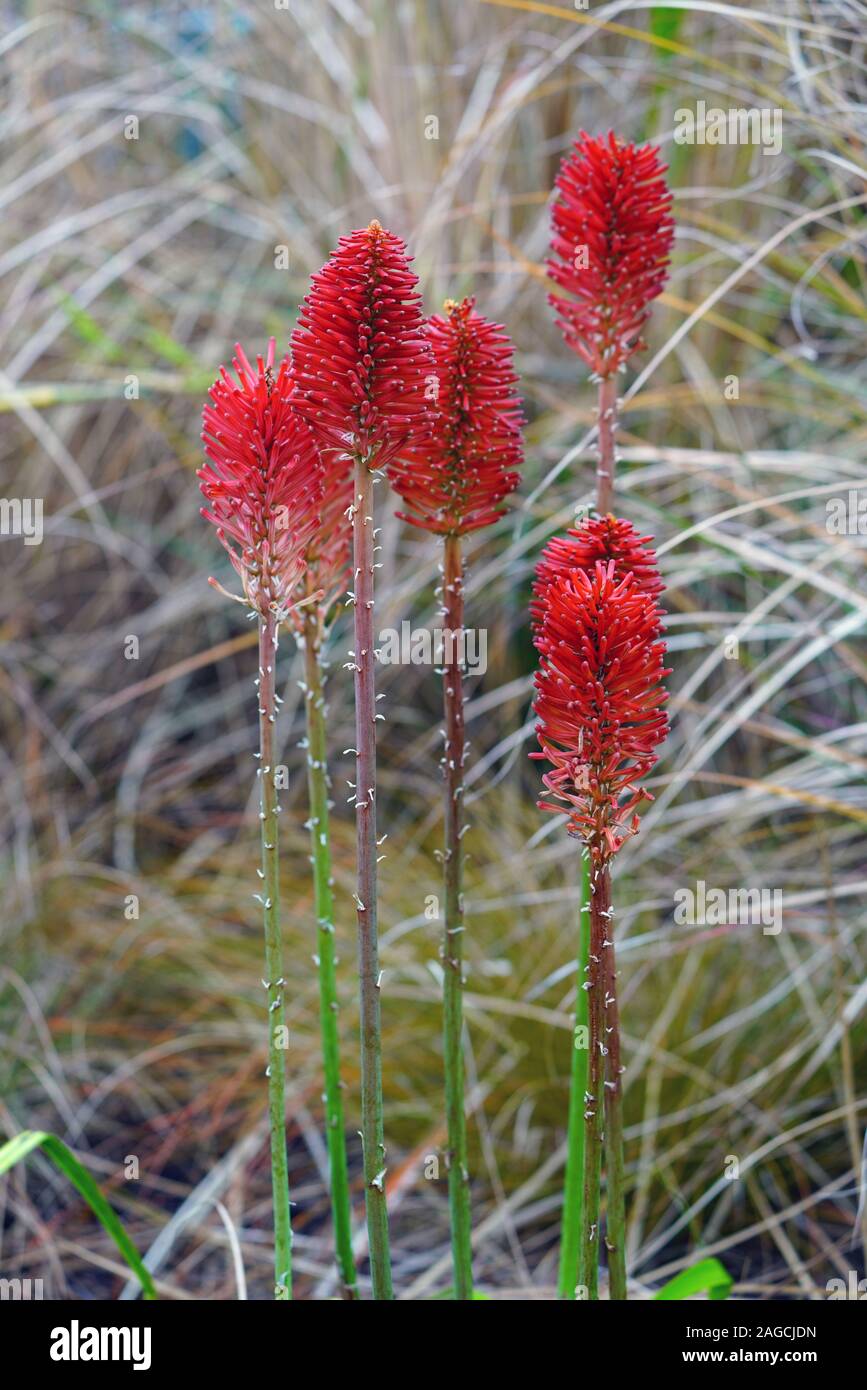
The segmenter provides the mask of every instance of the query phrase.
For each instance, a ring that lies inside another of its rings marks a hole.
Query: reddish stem
[[[377,926],[376,727],[374,631],[374,560],[373,475],[366,458],[360,455],[355,459],[355,488],[353,518],[356,747],[357,915],[361,1029],[361,1100],[366,1209],[374,1299],[385,1300],[393,1298],[385,1188],[386,1175],[382,1092],[380,995]]]
[[[615,466],[615,439],[617,420],[617,381],[615,375],[603,379],[598,386],[598,437],[599,459],[597,474],[597,494],[596,509],[600,516],[606,516],[612,509]]]
[[[444,540],[443,605],[447,647],[443,659],[445,734],[445,842],[444,863],[445,915],[442,950],[444,979],[444,1059],[448,1144],[448,1172],[455,1299],[461,1301],[473,1298],[470,1194],[467,1149],[462,1038],[464,904],[462,889],[463,852],[462,847],[463,822],[462,805],[465,751],[464,708],[460,644],[464,618],[463,575],[460,537],[450,535]]]

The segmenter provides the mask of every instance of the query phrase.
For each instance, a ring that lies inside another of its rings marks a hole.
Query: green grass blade
[[[455,1288],[451,1284],[449,1287],[431,1296],[431,1301],[455,1300]],[[471,1301],[491,1301],[491,1297],[475,1288],[472,1291]]]
[[[182,344],[177,342],[171,335],[153,327],[147,327],[142,334],[143,340],[158,356],[178,367],[194,369],[197,365],[194,355]]]
[[[43,1131],[24,1131],[0,1147],[0,1175],[9,1170],[35,1149],[40,1148],[69,1180],[90,1207],[106,1232],[112,1239],[141,1283],[145,1299],[154,1300],[157,1296],[151,1276],[143,1263],[138,1251],[92,1177],[71,1152],[57,1137]]]
[[[654,1296],[658,1301],[677,1301],[686,1299],[695,1294],[706,1293],[711,1300],[723,1300],[727,1297],[735,1281],[717,1258],[707,1258],[681,1272],[664,1285]]]
[[[122,360],[124,355],[122,347],[105,332],[99,323],[66,292],[61,292],[58,296],[61,308],[68,318],[73,333],[86,345],[94,348],[102,359],[106,361]]]
[[[666,5],[651,6],[650,15],[650,32],[656,38],[675,42],[678,38],[681,28],[684,11],[679,9],[674,9]]]

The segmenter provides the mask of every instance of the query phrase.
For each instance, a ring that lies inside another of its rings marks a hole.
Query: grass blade
[[[0,1147],[0,1176],[29,1155],[34,1149],[41,1148],[67,1178],[90,1207],[106,1232],[114,1241],[124,1258],[140,1281],[145,1299],[154,1300],[157,1296],[152,1279],[135,1246],[94,1180],[63,1142],[55,1136],[43,1131],[24,1131]]]
[[[723,1300],[727,1297],[735,1281],[717,1258],[707,1258],[682,1271],[662,1287],[654,1296],[657,1301],[677,1301],[686,1299],[697,1293],[707,1293],[710,1300]]]

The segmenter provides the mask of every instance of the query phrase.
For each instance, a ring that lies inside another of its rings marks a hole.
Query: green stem
[[[602,940],[605,965],[605,1009],[608,1055],[606,1059],[607,1079],[605,1085],[605,1143],[607,1186],[607,1226],[606,1241],[608,1253],[609,1285],[609,1298],[614,1301],[627,1300],[625,1189],[623,1131],[622,1076],[619,1015],[617,996],[613,920],[609,916],[607,936]]]
[[[448,1176],[455,1300],[473,1299],[471,1212],[464,1089],[463,1039],[463,954],[464,912],[462,886],[463,864],[462,842],[463,824],[462,802],[465,749],[463,688],[459,641],[463,630],[463,571],[459,536],[445,538],[443,588],[443,616],[447,635],[443,663],[445,731],[445,836],[444,869],[445,909],[441,954],[443,963],[443,1032],[448,1152]]]
[[[575,1018],[573,1038],[568,1117],[567,1150],[561,1234],[558,1292],[561,1299],[573,1300],[575,1296],[583,1226],[583,1179],[585,1122],[584,1118],[585,1098],[588,1087],[588,992],[582,987],[587,978],[586,968],[589,954],[590,921],[589,916],[590,884],[589,856],[585,854],[581,861],[581,893],[578,922],[577,972]]]
[[[259,712],[261,804],[260,819],[262,852],[261,891],[263,906],[269,1033],[268,1096],[275,1249],[275,1299],[286,1300],[292,1297],[291,1256],[291,1223],[286,1141],[285,1090],[286,1074],[283,960],[279,908],[278,811],[274,761],[274,725],[276,717],[275,678],[277,647],[277,619],[270,613],[259,621]]]
[[[354,672],[356,728],[356,777],[355,794],[357,845],[357,913],[361,1043],[361,1101],[366,1210],[373,1295],[376,1300],[393,1299],[385,1184],[386,1170],[383,1115],[380,1000],[377,927],[376,732],[374,628],[374,562],[373,477],[366,457],[355,457],[355,490],[353,502],[354,622]]]
[[[605,982],[602,944],[605,938],[608,920],[606,914],[610,904],[610,880],[607,868],[595,870],[591,867],[590,882],[590,943],[587,972],[589,1028],[588,1093],[590,1097],[585,1106],[584,1200],[584,1228],[582,1234],[579,1282],[586,1288],[588,1300],[598,1300],[598,1258],[600,1231],[600,1180],[601,1176],[605,1062],[604,1002]]]
[[[340,1063],[330,834],[325,709],[321,655],[321,627],[319,614],[312,604],[305,612],[304,649],[305,658],[308,784],[315,909],[317,920],[317,953],[320,996],[320,1025],[325,1089],[324,1098],[335,1251],[345,1299],[358,1299],[357,1279],[352,1248],[351,1212]]]

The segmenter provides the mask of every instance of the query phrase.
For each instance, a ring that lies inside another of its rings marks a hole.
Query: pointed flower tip
[[[476,312],[474,298],[445,301],[445,316],[433,315],[424,326],[433,357],[433,369],[426,381],[433,414],[426,433],[402,454],[389,471],[390,481],[410,509],[401,515],[412,524],[439,535],[463,535],[495,521],[504,513],[499,504],[520,482],[519,468],[523,459],[521,403],[514,390],[513,345],[499,327]]]
[[[672,196],[663,176],[667,167],[658,158],[658,147],[623,141],[610,130],[607,137],[595,138],[582,131],[569,154],[564,158],[556,182],[558,197],[552,208],[552,238],[548,274],[563,293],[549,296],[566,342],[600,378],[613,376],[644,345],[640,335],[654,299],[661,294],[668,276],[669,255],[675,228],[670,215]]]
[[[417,286],[405,244],[375,221],[343,238],[313,281],[292,337],[293,370],[298,389],[297,406],[316,433],[322,447],[338,448],[344,456],[360,453],[375,467],[384,467],[415,432],[424,429],[429,412],[424,390],[433,365],[425,336]]]
[[[617,582],[630,574],[642,592],[655,600],[662,593],[664,586],[658,571],[655,553],[650,543],[653,537],[640,535],[629,522],[610,513],[603,517],[586,517],[578,527],[570,529],[565,536],[555,536],[547,544],[537,565],[530,612],[534,625],[541,621],[544,611],[543,596],[545,587],[553,580],[579,568],[591,576],[597,563],[613,563]]]
[[[469,319],[476,306],[476,296],[466,296],[459,300],[451,298],[446,299],[443,306],[444,312],[449,318],[456,318]]]

